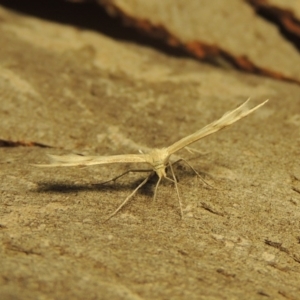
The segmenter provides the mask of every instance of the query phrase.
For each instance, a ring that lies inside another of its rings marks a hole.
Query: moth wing
[[[42,167],[47,167],[70,166],[82,166],[99,165],[103,164],[126,163],[143,163],[147,162],[144,154],[131,154],[125,155],[103,156],[85,156],[73,154],[63,155],[62,156],[56,155],[52,155],[48,154],[51,160],[50,164],[35,164],[35,166]]]
[[[234,110],[226,113],[219,119],[209,124],[203,128],[188,136],[183,138],[167,148],[170,155],[191,144],[203,138],[224,128],[234,123],[250,114],[265,104],[269,100],[267,100],[251,109],[248,108],[247,105],[250,100],[249,98],[248,100]]]

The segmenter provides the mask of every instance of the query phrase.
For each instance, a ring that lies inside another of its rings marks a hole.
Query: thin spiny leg
[[[180,159],[174,162],[173,164],[178,163],[182,161],[188,165],[194,172],[201,181],[208,186],[214,189],[217,189],[205,181],[199,173],[194,169],[190,163],[188,163],[185,159],[181,158]]]
[[[190,147],[185,147],[184,149],[189,152],[192,153],[196,153],[202,156],[207,155],[209,152],[204,153],[200,151],[197,149]]]
[[[170,167],[174,181],[175,186],[177,194],[179,205],[180,209],[181,219],[183,218],[183,213],[181,200],[178,188],[176,176],[175,177],[174,171],[172,165],[172,163],[168,164],[170,165]]]
[[[153,170],[149,169],[130,169],[132,170],[127,170],[127,171],[113,178],[106,181],[95,184],[93,185],[102,185],[110,182],[113,181],[115,182],[116,180],[129,173],[140,172],[150,172]]]
[[[160,176],[155,187],[155,193],[154,191],[153,201],[155,201],[157,196],[158,187],[160,183],[162,178]]]
[[[172,179],[168,177],[163,177],[166,179],[172,182],[173,183],[174,183],[176,182]]]
[[[168,177],[163,177],[173,183],[174,183],[176,182],[172,179]],[[177,185],[182,185],[180,182],[179,183],[177,179]]]
[[[154,173],[153,172],[143,180],[135,189],[119,206],[103,223],[107,222],[109,220],[121,210],[123,206],[127,203],[142,186],[146,184],[146,183],[149,179]]]

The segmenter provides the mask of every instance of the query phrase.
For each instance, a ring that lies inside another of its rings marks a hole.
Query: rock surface
[[[75,4],[58,4],[54,2],[46,9],[47,17],[11,7],[0,7],[0,169],[0,299],[246,299],[298,299],[300,292],[300,168],[299,164],[300,134],[300,89],[299,85],[224,69],[180,55],[173,55],[153,45],[140,42],[133,32],[106,18],[100,6],[92,5],[79,11]],[[152,201],[156,179],[151,180],[109,223],[102,222],[136,187],[145,174],[130,174],[114,183],[102,186],[98,184],[135,166],[123,165],[100,166],[85,168],[36,168],[29,164],[47,162],[47,153],[58,154],[77,153],[95,155],[138,153],[138,149],[167,146],[213,121],[250,97],[254,105],[268,98],[269,102],[256,112],[227,129],[196,143],[192,147],[205,154],[180,152],[216,189],[206,188],[186,165],[180,164],[175,168],[184,210],[184,219],[180,220],[178,203],[174,186],[168,180],[160,186],[156,201]],[[105,22],[109,32],[81,21],[99,13],[99,22]],[[70,18],[65,23],[56,19],[58,15]]]
[[[161,39],[169,45],[182,48],[198,58],[222,59],[245,71],[293,81],[300,82],[300,58],[298,49],[300,36],[299,19],[274,6],[263,0],[251,0],[247,1],[235,0],[216,0],[211,2],[203,0],[187,0],[165,1],[155,0],[151,1],[135,0],[98,0],[112,16],[120,16],[125,24],[135,27],[144,32]],[[271,22],[257,14],[256,9],[272,16],[275,22]],[[280,31],[280,26],[289,29],[289,33],[297,34],[293,38],[285,36]],[[287,6],[296,15],[300,3],[296,4]]]

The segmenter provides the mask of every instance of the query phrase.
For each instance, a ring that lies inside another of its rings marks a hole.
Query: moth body
[[[107,156],[84,156],[72,154],[60,156],[56,155],[49,155],[49,156],[53,163],[49,164],[36,165],[41,167],[76,166],[80,166],[103,165],[119,163],[141,163],[150,165],[152,169],[129,170],[114,178],[105,182],[105,183],[117,180],[117,179],[130,172],[151,172],[106,220],[107,221],[117,213],[150,178],[155,172],[159,178],[155,187],[154,198],[156,198],[158,187],[162,179],[165,178],[171,181],[175,184],[180,210],[181,218],[183,215],[183,211],[177,184],[177,180],[172,166],[175,162],[170,161],[170,156],[174,154],[178,151],[189,146],[189,145],[234,123],[250,114],[265,104],[268,100],[250,109],[247,105],[250,99],[232,111],[226,113],[219,119],[211,123],[199,130],[179,140],[168,147],[159,149],[155,148],[146,153],[142,151],[138,154],[126,154]],[[172,178],[168,178],[166,172],[166,167],[170,167]],[[206,183],[201,177],[198,172],[193,169],[191,165],[186,162],[203,182]],[[178,159],[177,161],[182,161],[182,159]]]
[[[146,159],[148,164],[149,163],[152,166],[153,170],[158,176],[160,178],[164,178],[167,176],[166,173],[166,167],[168,166],[169,160],[170,155],[167,148],[162,148],[160,149],[154,149],[149,152]]]

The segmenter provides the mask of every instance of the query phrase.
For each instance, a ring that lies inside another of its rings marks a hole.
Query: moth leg
[[[217,189],[205,181],[201,175],[194,169],[190,163],[188,163],[188,161],[182,158],[180,158],[180,159],[171,164],[170,162],[170,166],[174,164],[176,164],[182,161],[188,165],[194,172],[201,181],[206,185],[212,188],[213,189]]]
[[[174,183],[176,182],[172,179],[168,177],[166,177],[164,178],[172,182],[173,183]],[[178,184],[180,183],[178,182],[177,182]]]
[[[175,184],[175,181],[172,179],[168,177],[163,177],[166,179],[174,184]],[[179,185],[183,186],[183,184],[181,184],[177,179],[177,185]]]
[[[155,189],[154,196],[153,197],[153,201],[155,201],[157,196],[158,187],[160,183],[162,178],[160,176],[156,184]]]
[[[184,149],[190,153],[192,153],[192,154],[196,153],[202,156],[207,155],[209,152],[204,153],[200,151],[197,149],[190,147],[185,147]]]
[[[150,172],[153,170],[149,169],[131,169],[113,178],[103,182],[101,182],[97,184],[94,185],[102,185],[108,183],[112,181],[114,182],[118,179],[129,173],[140,172]]]
[[[153,195],[153,200],[156,200],[158,188],[160,183],[162,179],[163,178],[159,178],[159,179],[156,184],[155,188],[154,197]],[[175,181],[172,179],[168,177],[164,177],[164,179],[166,179],[170,181],[175,184]],[[176,184],[177,182],[177,185],[180,184],[177,180]]]
[[[176,190],[179,204],[180,210],[181,220],[183,217],[183,213],[181,200],[178,188],[177,180],[175,175],[174,172],[173,168],[171,163],[170,162],[170,167],[172,174]]]
[[[103,223],[107,222],[109,220],[119,212],[122,208],[135,194],[143,185],[145,185],[150,178],[155,173],[151,172],[150,175],[147,176],[134,190],[119,206]]]

